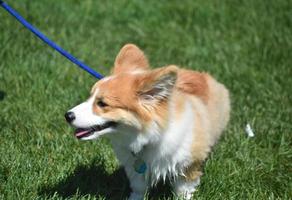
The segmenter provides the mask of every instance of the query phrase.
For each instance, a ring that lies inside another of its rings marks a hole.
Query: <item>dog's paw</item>
[[[177,193],[175,194],[176,198],[176,199],[185,200],[191,200],[193,196],[193,193],[195,192],[189,192],[187,191],[183,193]]]
[[[187,192],[183,194],[183,199],[188,200],[192,199],[192,196],[193,192]]]
[[[144,194],[132,192],[130,195],[129,200],[143,200],[144,198]]]
[[[178,196],[183,199],[188,200],[192,199],[193,194],[196,190],[197,187],[200,183],[200,178],[199,176],[196,180],[192,181],[186,181],[182,179],[178,180],[175,185],[175,192],[177,195]]]

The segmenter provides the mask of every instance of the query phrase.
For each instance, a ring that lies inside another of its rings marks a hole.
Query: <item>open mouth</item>
[[[75,136],[79,139],[90,136],[91,135],[96,132],[98,132],[111,127],[116,127],[117,125],[117,123],[112,121],[108,121],[110,122],[103,123],[105,124],[97,125],[87,128],[77,128],[75,132]]]

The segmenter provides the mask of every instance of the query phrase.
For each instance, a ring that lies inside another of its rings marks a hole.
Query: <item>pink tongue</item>
[[[89,130],[85,130],[83,131],[82,131],[75,133],[75,136],[78,137],[82,137],[84,135],[88,134]]]

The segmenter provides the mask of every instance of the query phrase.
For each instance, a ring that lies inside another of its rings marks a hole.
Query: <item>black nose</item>
[[[65,114],[65,118],[68,123],[70,123],[76,118],[74,112],[68,112]]]

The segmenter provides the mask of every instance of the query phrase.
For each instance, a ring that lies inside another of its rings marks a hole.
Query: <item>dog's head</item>
[[[95,139],[104,134],[118,132],[123,129],[137,130],[137,132],[142,132],[146,130],[155,123],[156,126],[161,127],[165,126],[165,121],[167,117],[168,109],[168,101],[172,93],[176,81],[177,73],[177,68],[173,66],[161,68],[153,70],[148,70],[148,62],[143,52],[137,46],[130,44],[126,44],[120,51],[116,59],[111,75],[99,81],[92,87],[91,94],[87,101],[78,105],[70,110],[65,114],[65,118],[70,124],[76,128],[75,134],[77,138],[85,140]]]

